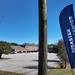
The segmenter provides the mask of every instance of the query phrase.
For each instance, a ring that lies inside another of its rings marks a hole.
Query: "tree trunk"
[[[2,55],[3,54],[0,54],[0,60]]]
[[[65,64],[64,68],[66,68],[66,59],[64,60]]]

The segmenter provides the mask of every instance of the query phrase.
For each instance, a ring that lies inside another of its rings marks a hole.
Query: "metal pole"
[[[39,58],[38,71],[38,75],[47,75],[47,25],[46,12],[46,0],[39,0]]]

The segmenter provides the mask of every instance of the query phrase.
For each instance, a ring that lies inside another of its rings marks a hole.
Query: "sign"
[[[75,24],[74,17],[73,4],[70,5],[64,8],[60,14],[59,21],[60,19],[60,25],[63,37],[66,49],[66,51],[68,55],[69,60],[70,62],[71,68],[75,68]]]

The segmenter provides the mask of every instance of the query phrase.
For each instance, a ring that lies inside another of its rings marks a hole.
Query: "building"
[[[24,47],[27,51],[28,52],[37,52],[38,50],[38,45],[33,43],[32,44],[28,43],[26,43],[20,46]]]
[[[11,46],[12,50],[11,52],[12,54],[19,53],[26,53],[27,52],[26,49],[20,46]]]
[[[31,44],[28,43],[24,44],[20,46],[11,46],[12,50],[11,53],[14,53],[12,54],[17,53],[24,53],[33,52],[37,52],[38,50],[38,45],[36,44]]]

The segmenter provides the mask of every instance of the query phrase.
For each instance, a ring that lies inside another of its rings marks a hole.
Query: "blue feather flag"
[[[75,22],[74,17],[73,4],[71,4],[69,5],[62,10],[62,12],[61,12],[59,17],[60,25],[63,37],[66,49],[67,54],[69,59],[70,64],[72,69],[75,68]]]

